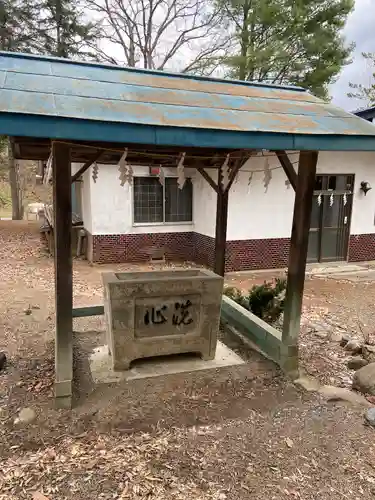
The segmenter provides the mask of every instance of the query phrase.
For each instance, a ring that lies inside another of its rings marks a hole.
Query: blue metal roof
[[[84,140],[202,147],[341,150],[375,150],[375,127],[356,116],[324,102],[299,87],[283,87],[126,68],[116,66],[93,64],[39,56],[0,52],[0,134],[58,139]]]

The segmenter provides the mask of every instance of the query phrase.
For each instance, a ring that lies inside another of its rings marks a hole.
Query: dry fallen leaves
[[[0,498],[23,500],[29,500],[32,493],[32,500],[53,500],[67,498],[67,494],[79,497],[89,486],[99,490],[103,484],[111,489],[111,498],[139,500],[144,499],[167,500],[225,500],[226,495],[213,484],[203,492],[193,479],[176,477],[168,467],[151,465],[163,463],[161,458],[168,448],[179,446],[177,434],[184,431],[174,431],[172,442],[170,441],[171,433],[164,433],[160,436],[152,437],[148,434],[138,435],[136,440],[132,436],[118,439],[103,434],[84,441],[67,437],[57,448],[48,448],[11,457],[4,461],[0,473]]]
[[[294,443],[293,443],[292,439],[291,439],[287,437],[285,440],[286,444],[288,448],[292,448]]]

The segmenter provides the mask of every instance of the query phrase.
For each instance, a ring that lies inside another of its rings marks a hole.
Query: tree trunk
[[[9,177],[9,181],[11,190],[12,208],[12,220],[22,220],[23,217],[22,195],[21,191],[18,166],[14,158],[11,144],[9,139],[8,144],[8,159]]]
[[[242,7],[243,11],[243,21],[241,33],[240,37],[241,39],[241,55],[239,67],[239,80],[246,80],[246,76],[247,62],[246,60],[248,51],[248,46],[250,41],[249,38],[249,27],[248,25],[249,21],[248,16],[249,18],[249,12],[250,6],[247,1]]]

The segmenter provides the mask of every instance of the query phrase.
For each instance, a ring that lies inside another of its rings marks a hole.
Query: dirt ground
[[[223,334],[223,340],[247,360],[246,364],[218,370],[180,374],[103,386],[94,386],[87,370],[87,355],[93,347],[104,343],[103,318],[75,319],[75,406],[72,411],[54,410],[52,397],[53,371],[54,294],[53,261],[41,251],[37,227],[34,223],[0,221],[0,298],[0,347],[8,356],[8,365],[0,374],[0,500],[32,499],[36,500],[89,499],[190,499],[194,500],[281,499],[291,498],[309,500],[369,499],[375,497],[375,431],[363,424],[363,408],[327,403],[318,396],[302,392],[283,376],[276,366],[234,339]],[[316,376],[323,382],[344,386],[350,385],[352,374],[346,369],[345,352],[335,339],[338,332],[346,332],[357,337],[372,333],[375,291],[375,283],[356,283],[326,279],[308,278],[306,287],[301,342],[301,363],[307,372]],[[74,303],[78,306],[102,303],[101,271],[111,266],[91,266],[83,260],[74,260]],[[228,283],[246,289],[254,283],[273,277],[276,273],[228,277]],[[36,421],[26,425],[14,424],[18,410],[30,406],[36,413]],[[120,265],[115,268],[124,270],[134,266]]]

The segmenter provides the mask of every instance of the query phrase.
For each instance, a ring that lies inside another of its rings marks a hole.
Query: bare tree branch
[[[218,66],[218,62],[227,49],[229,44],[228,37],[220,26],[220,18],[218,12],[205,0],[86,0],[87,7],[102,20],[104,42],[98,51],[98,56],[105,61],[121,63],[118,56],[120,48],[126,65],[133,66],[139,65],[145,68],[157,68],[161,71],[167,67],[176,70],[186,72],[198,71],[202,73],[210,73]]]

